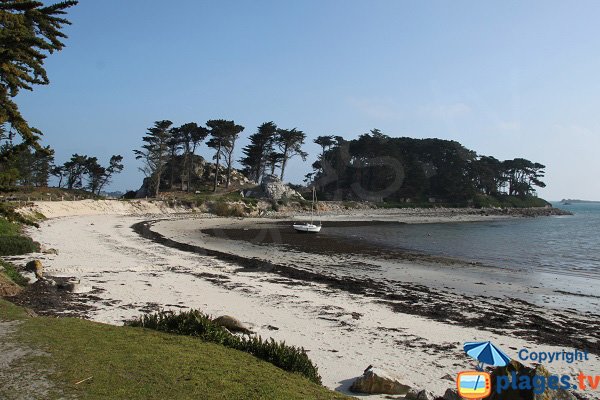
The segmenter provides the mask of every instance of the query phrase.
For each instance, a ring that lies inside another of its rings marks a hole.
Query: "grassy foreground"
[[[192,399],[340,399],[346,397],[315,384],[300,375],[289,373],[245,353],[189,337],[173,335],[140,328],[111,326],[78,319],[60,318],[29,317],[22,308],[0,299],[0,321],[20,321],[17,332],[13,334],[14,340],[23,345],[43,351],[47,356],[33,356],[18,362],[16,368],[23,368],[52,371],[49,375],[57,390],[48,398],[71,397],[86,399]],[[93,378],[76,385],[80,381],[89,377]],[[10,393],[2,393],[9,398]]]

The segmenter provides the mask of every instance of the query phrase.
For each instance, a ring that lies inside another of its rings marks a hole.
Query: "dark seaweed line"
[[[485,299],[455,298],[450,302],[444,296],[442,291],[434,291],[425,286],[398,282],[398,291],[390,293],[390,288],[371,279],[342,278],[324,275],[266,261],[208,249],[198,246],[175,241],[151,230],[152,225],[161,220],[149,220],[134,224],[130,227],[141,236],[156,243],[184,251],[218,258],[224,261],[233,263],[244,269],[273,273],[286,278],[322,284],[330,288],[364,296],[381,298],[380,302],[388,305],[396,312],[425,317],[437,321],[469,327],[476,327],[493,333],[506,334],[503,329],[513,329],[511,334],[546,345],[568,346],[580,349],[585,349],[600,356],[600,334],[593,329],[597,322],[596,315],[581,316],[581,320],[570,319],[572,323],[568,325],[561,321],[553,321],[540,316],[542,308],[522,300],[512,299],[492,299],[504,303],[508,300],[513,304],[509,306],[499,306]],[[594,336],[595,342],[581,335],[581,329]],[[479,317],[464,317],[466,312],[479,314]]]

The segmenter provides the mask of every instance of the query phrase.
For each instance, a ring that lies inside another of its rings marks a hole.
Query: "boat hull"
[[[300,232],[311,233],[316,233],[320,232],[321,228],[321,225],[307,224],[294,224],[293,227],[296,231]]]

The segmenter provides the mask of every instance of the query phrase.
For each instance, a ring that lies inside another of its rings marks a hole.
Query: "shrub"
[[[483,195],[476,195],[473,200],[473,206],[476,208],[484,208],[499,207],[501,206],[501,202],[496,198],[491,196]]]
[[[252,207],[256,207],[258,203],[258,200],[255,198],[242,198],[242,201],[248,206]]]
[[[138,318],[124,323],[129,326],[146,328],[170,333],[197,337],[206,341],[220,344],[224,346],[246,352],[270,363],[286,371],[301,374],[313,382],[321,385],[321,378],[316,367],[309,358],[304,349],[287,345],[283,342],[276,342],[272,339],[264,340],[260,337],[242,337],[234,335],[215,323],[206,315],[197,310],[182,311],[177,314],[170,312],[161,312],[143,315]]]
[[[218,216],[227,217],[244,217],[244,212],[243,208],[240,204],[235,204],[231,205],[225,202],[219,201],[212,204],[210,208],[211,212]]]
[[[4,261],[0,260],[0,266],[3,267],[5,275],[15,283],[21,286],[24,286],[28,284],[29,280],[22,275],[13,265]]]
[[[124,199],[135,199],[137,194],[137,192],[132,190],[128,190],[122,197]]]
[[[17,212],[15,210],[16,206],[6,203],[0,203],[0,215],[4,217],[9,221],[28,225],[32,226],[39,227],[36,221],[30,218],[25,217]],[[43,215],[39,214],[38,216],[36,213],[36,218],[43,219]]]
[[[6,219],[2,218],[0,218],[0,236],[15,236],[19,234],[19,226],[16,224],[11,222]]]
[[[16,255],[20,255],[39,251],[39,244],[33,241],[31,238],[22,236],[0,236],[0,256]]]

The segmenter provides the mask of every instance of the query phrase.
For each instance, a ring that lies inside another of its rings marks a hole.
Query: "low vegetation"
[[[21,235],[21,228],[17,223],[13,222],[6,218],[0,216],[0,256],[16,255],[27,254],[27,253],[39,251],[39,244],[33,241],[31,238]],[[19,220],[23,219],[22,217],[17,219]],[[31,224],[32,222],[28,220]]]
[[[77,397],[83,399],[182,399],[186,398],[215,399],[340,399],[347,398],[314,383],[300,375],[286,372],[249,354],[196,338],[131,327],[121,327],[101,324],[79,319],[63,318],[28,317],[24,310],[0,299],[0,320],[21,320],[13,339],[21,345],[42,350],[45,355],[26,356],[10,367],[17,380],[21,370],[49,371],[48,376],[54,387],[45,398],[52,399]],[[0,397],[4,399],[7,395],[0,386]],[[20,382],[25,388],[28,382]]]
[[[13,282],[20,286],[24,286],[28,284],[29,280],[22,275],[12,264],[2,260],[0,260],[0,271],[9,279]]]
[[[304,349],[282,343],[278,343],[273,340],[264,340],[259,337],[241,337],[232,334],[213,322],[208,316],[196,310],[190,310],[176,314],[169,312],[161,312],[144,315],[127,323],[128,326],[142,327],[181,335],[192,336],[251,354],[289,372],[298,373],[315,383],[320,384],[321,380],[317,368],[308,357]]]
[[[19,255],[35,252],[39,252],[39,244],[38,244],[28,237],[22,236],[0,236],[0,256]]]

